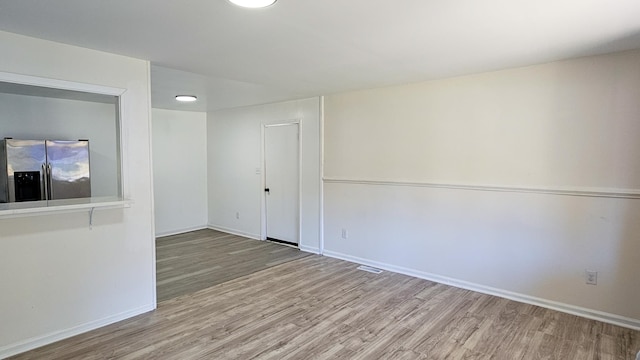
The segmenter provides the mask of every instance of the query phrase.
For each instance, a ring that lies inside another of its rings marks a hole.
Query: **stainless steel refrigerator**
[[[89,158],[89,140],[68,141],[50,140],[20,140],[8,138],[0,141],[0,203],[80,198],[91,197],[91,188]]]

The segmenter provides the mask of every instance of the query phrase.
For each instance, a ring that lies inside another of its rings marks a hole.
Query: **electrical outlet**
[[[236,212],[236,219],[239,219],[240,217],[240,216],[239,212]]]
[[[341,233],[341,237],[344,239],[348,239],[348,233],[347,229],[343,228]]]
[[[585,271],[586,277],[586,284],[591,285],[597,285],[597,272],[595,271],[591,271],[587,270]]]

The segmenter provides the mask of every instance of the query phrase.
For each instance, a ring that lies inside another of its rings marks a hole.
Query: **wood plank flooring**
[[[640,332],[533,306],[389,272],[376,275],[356,269],[357,265],[349,262],[313,255],[279,265],[189,294],[161,302],[157,310],[17,356],[14,359],[510,359],[556,359],[560,360],[633,359],[640,348]]]
[[[250,239],[213,230],[206,229],[156,239],[156,250],[157,296],[159,302],[182,295],[194,292],[289,261],[310,255],[295,248],[269,242]]]

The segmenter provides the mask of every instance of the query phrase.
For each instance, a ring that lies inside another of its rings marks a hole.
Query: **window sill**
[[[0,204],[0,219],[29,216],[36,216],[50,214],[74,212],[87,211],[92,211],[96,209],[128,208],[133,204],[133,200],[116,197],[93,197],[91,198],[60,200],[12,203],[6,203]]]

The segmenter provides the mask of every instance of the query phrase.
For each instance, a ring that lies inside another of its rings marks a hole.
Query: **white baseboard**
[[[206,224],[204,225],[196,226],[192,227],[177,229],[169,231],[160,232],[156,233],[156,238],[164,237],[169,236],[185,233],[198,230],[207,229],[208,227]]]
[[[640,320],[621,316],[596,310],[581,307],[509,291],[442,276],[417,270],[374,261],[328,250],[325,250],[323,255],[360,264],[371,266],[385,270],[419,278],[473,291],[496,296],[520,302],[538,306],[590,319],[612,324],[636,330],[640,330]]]
[[[315,247],[308,246],[304,245],[299,245],[299,249],[302,251],[319,255],[320,253],[320,252],[319,248]]]
[[[207,228],[235,235],[246,237],[257,240],[262,240],[260,234],[256,234],[250,233],[235,229],[228,228],[221,226],[210,224],[206,226],[208,227]]]
[[[108,325],[154,310],[156,305],[150,304],[101,319],[80,325],[67,329],[36,337],[31,338],[15,344],[13,344],[0,348],[0,360],[12,356],[74,336]]]

